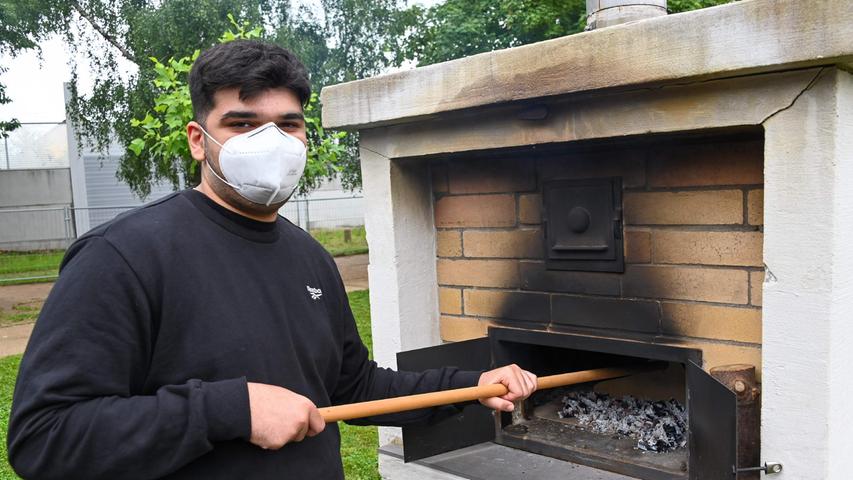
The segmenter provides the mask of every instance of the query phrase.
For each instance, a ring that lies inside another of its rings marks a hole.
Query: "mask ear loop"
[[[208,163],[208,168],[213,175],[222,182],[236,190],[241,188],[229,182],[220,176],[215,170],[210,163],[209,159],[205,159],[206,163]],[[218,145],[223,150],[226,148],[215,139],[199,124],[199,127],[204,134],[212,141]]]
[[[265,204],[267,206],[269,206],[274,198],[278,193],[281,189],[280,185],[270,196]]]

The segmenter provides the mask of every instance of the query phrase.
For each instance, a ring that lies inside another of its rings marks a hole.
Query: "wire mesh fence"
[[[107,222],[136,206],[115,206],[78,208],[66,207],[0,209],[0,286],[54,280],[58,275],[58,270],[65,251],[83,232],[78,232],[77,226],[84,225],[90,229]],[[294,224],[310,232],[332,251],[348,254],[366,251],[363,227],[363,196],[314,199],[299,198],[290,201],[278,212]]]
[[[307,231],[319,229],[330,229],[350,227],[363,225],[364,199],[360,195],[350,197],[316,198],[299,198],[288,201],[280,211],[280,214]]]
[[[67,142],[66,123],[62,122],[22,122],[20,127],[12,131],[5,137],[0,139],[0,170],[54,168],[65,168],[69,167]]]
[[[73,214],[70,207],[55,207],[51,208],[21,208],[0,210],[0,285],[6,284],[25,283],[50,280],[56,277],[63,252],[74,238]]]

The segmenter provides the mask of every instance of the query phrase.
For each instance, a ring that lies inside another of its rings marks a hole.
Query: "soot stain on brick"
[[[551,323],[550,308],[550,296],[545,294],[520,292],[509,292],[502,304],[496,310],[499,314],[499,318],[496,319],[497,323],[505,324],[522,328],[539,329],[545,329]]]

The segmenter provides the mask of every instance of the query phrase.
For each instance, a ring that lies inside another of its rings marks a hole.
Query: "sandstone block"
[[[626,263],[649,263],[651,260],[651,235],[649,231],[632,231],[628,230],[624,232],[625,240],[624,250]]]
[[[469,257],[529,258],[542,258],[544,242],[541,229],[519,229],[510,231],[496,231],[468,230],[463,233],[464,256]]]
[[[725,143],[703,144],[689,144],[665,147],[650,154],[648,169],[648,184],[652,187],[672,187],[726,185],[751,185],[763,183],[763,141],[739,141]]]
[[[516,221],[516,209],[514,196],[509,194],[502,195],[480,195],[446,196],[438,199],[435,203],[435,223],[437,227],[505,227],[514,226]]]
[[[462,256],[462,236],[461,232],[453,230],[440,230],[436,232],[436,249],[438,257],[458,257]]]
[[[748,300],[748,275],[746,270],[697,267],[642,265],[628,265],[622,281],[623,296],[630,297],[689,300],[736,304],[746,304]]]
[[[534,322],[547,324],[550,320],[550,304],[549,295],[545,294],[522,292],[509,292],[489,290],[481,290],[465,289],[464,294],[464,302],[466,315],[496,318],[506,321],[516,320],[526,322]]]
[[[764,271],[752,271],[750,274],[750,304],[758,306],[762,306],[763,292],[763,284],[765,276]]]
[[[514,260],[482,260],[468,259],[464,260],[438,259],[437,266],[437,276],[439,285],[449,285],[511,288],[518,287],[520,283],[518,271],[518,262]]]
[[[624,187],[640,187],[645,185],[645,152],[639,149],[613,151],[573,153],[558,157],[540,160],[539,167],[541,178],[546,181],[550,179],[573,179],[621,176]]]
[[[722,343],[718,343],[712,340],[664,340],[659,343],[676,345],[682,347],[700,349],[703,353],[703,369],[709,372],[711,368],[725,365],[740,364],[755,365],[759,383],[761,380],[761,369],[762,365],[761,348],[757,346],[745,346]]]
[[[577,296],[554,295],[552,299],[552,323],[558,325],[633,331],[647,333],[658,333],[659,329],[660,317],[658,302],[641,300]]]
[[[524,194],[519,196],[519,222],[523,224],[540,224],[542,220],[541,211],[541,206],[542,200],[540,194]]]
[[[624,217],[626,225],[722,225],[741,224],[743,220],[742,192],[738,190],[720,190],[716,191],[655,192],[626,192],[624,196]]]
[[[620,294],[620,274],[593,272],[566,271],[546,270],[544,262],[535,262],[521,261],[519,267],[522,285],[522,289],[535,291],[603,295],[610,295],[615,296]]]
[[[489,322],[484,320],[480,320],[475,318],[466,317],[444,316],[440,316],[440,335],[443,341],[462,341],[486,336],[488,332]]]
[[[432,188],[434,193],[445,193],[449,191],[448,183],[447,166],[445,163],[440,163],[437,162],[430,164],[430,171],[432,183]]]
[[[763,197],[764,189],[758,189],[748,191],[747,208],[747,217],[749,225],[763,225],[764,216],[763,201]]]
[[[733,232],[657,230],[652,235],[652,263],[679,264],[728,265],[737,266],[763,266],[763,234],[759,232]]]
[[[441,287],[438,289],[439,297],[439,311],[443,314],[451,314],[462,315],[462,289]]]
[[[508,158],[504,159],[481,159],[451,162],[448,168],[449,192],[455,194],[512,192],[533,190],[536,186],[535,165],[533,161],[522,158]]]
[[[762,337],[762,313],[760,309],[698,304],[663,302],[662,307],[662,330],[665,335],[696,337],[752,343],[761,343]]]

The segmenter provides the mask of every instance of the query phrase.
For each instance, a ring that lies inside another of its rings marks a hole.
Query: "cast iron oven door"
[[[538,374],[550,374],[556,372],[540,372],[530,366],[536,363],[528,357],[539,348],[567,348],[576,353],[585,351],[593,355],[604,353],[681,363],[685,366],[687,391],[686,395],[689,430],[687,452],[688,472],[682,477],[673,477],[670,473],[658,475],[654,472],[626,471],[624,466],[598,461],[587,462],[568,451],[554,451],[553,445],[535,449],[536,453],[649,479],[664,478],[684,478],[690,480],[712,480],[735,479],[737,451],[737,406],[736,395],[698,366],[701,362],[701,353],[690,349],[566,334],[490,327],[489,337],[403,352],[397,355],[399,370],[419,371],[444,366],[455,366],[467,370],[485,370],[493,367],[496,360],[502,364],[513,362]],[[496,441],[496,421],[492,412],[478,404],[469,404],[460,412],[446,416],[431,425],[403,427],[404,461],[409,462],[484,442]],[[514,359],[512,344],[523,345],[523,354]],[[561,371],[573,371],[572,365],[564,365]],[[574,370],[590,368],[586,366]]]
[[[548,269],[586,271],[624,272],[623,232],[622,221],[622,183],[620,177],[604,178],[549,180],[544,183],[542,196],[546,245],[546,265]]]

